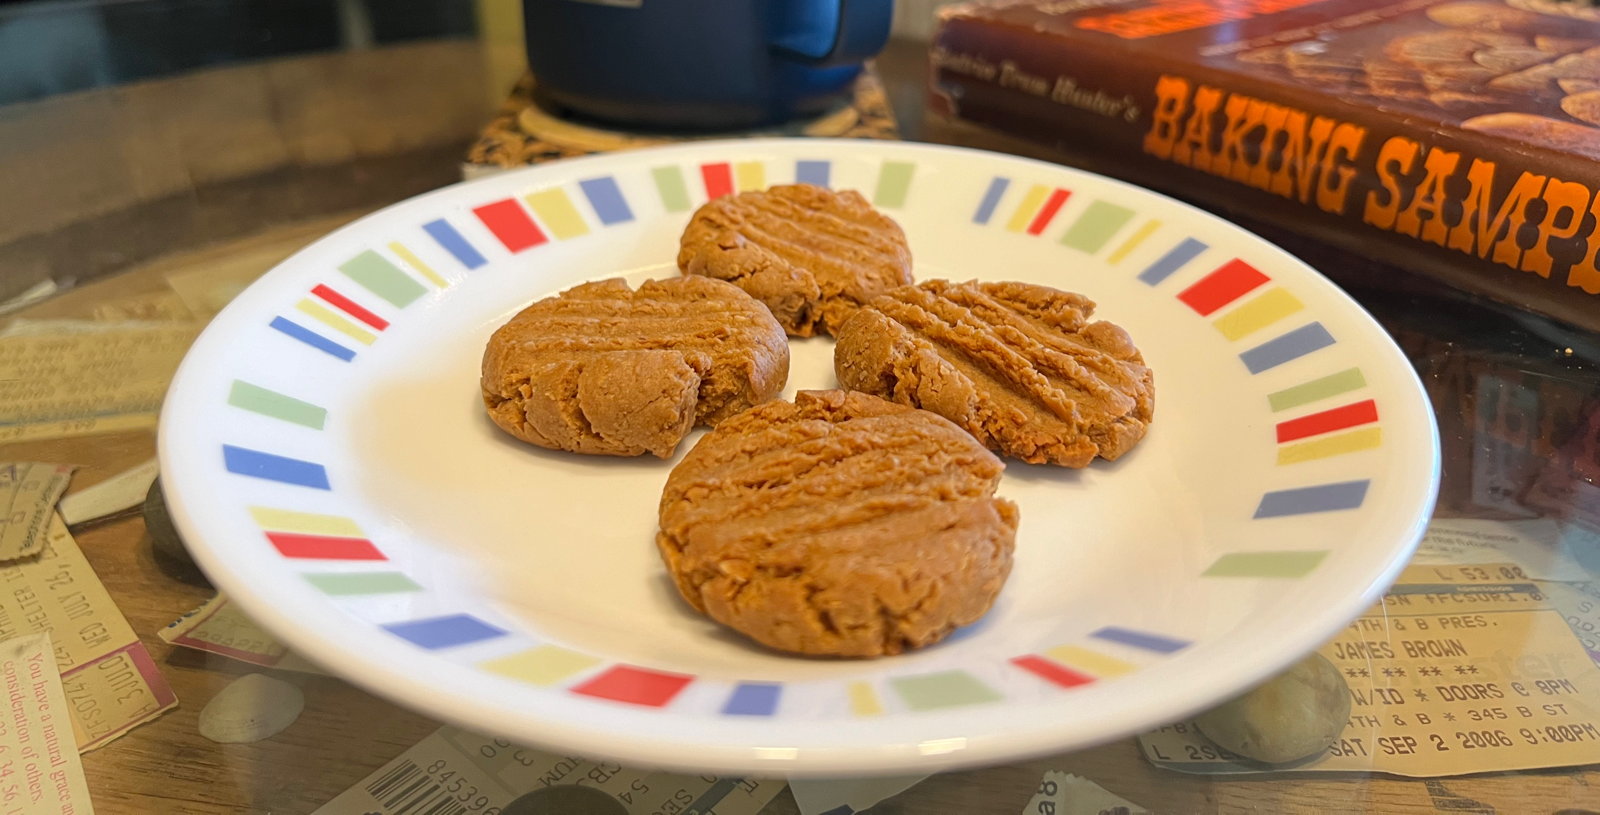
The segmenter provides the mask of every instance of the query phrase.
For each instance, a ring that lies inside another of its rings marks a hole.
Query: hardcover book
[[[931,109],[937,121],[1026,140],[1055,157],[1195,201],[1221,213],[1282,227],[1496,299],[1600,331],[1600,8],[1553,0],[1004,0],[946,8],[932,44]]]

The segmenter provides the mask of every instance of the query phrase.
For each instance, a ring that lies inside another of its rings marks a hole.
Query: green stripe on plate
[[[1059,243],[1092,254],[1103,248],[1117,232],[1133,218],[1134,210],[1102,201],[1093,201],[1066,232]]]
[[[957,669],[943,672],[893,678],[888,681],[908,707],[914,710],[928,710],[998,701],[1002,698],[999,693],[985,685],[969,673]]]
[[[229,404],[252,412],[319,430],[323,429],[326,417],[326,409],[240,380],[234,380],[228,399]]]
[[[1270,394],[1268,398],[1272,411],[1277,412],[1351,391],[1367,385],[1360,368],[1352,368]]]
[[[881,168],[874,196],[874,203],[879,206],[890,207],[902,207],[905,203],[915,168],[914,163],[906,162],[885,161]]]
[[[664,206],[669,212],[680,212],[689,210],[690,201],[684,179],[680,168],[675,166],[653,168],[652,176],[659,192]]]
[[[371,250],[367,250],[339,266],[340,270],[357,283],[371,292],[394,305],[403,308],[423,295],[426,291],[425,287],[384,258]]]
[[[326,573],[304,574],[305,579],[318,589],[330,595],[365,595],[410,592],[420,590],[420,586],[404,574],[397,572],[354,572],[350,573]]]
[[[1324,560],[1329,552],[1325,551],[1263,551],[1230,553],[1220,558],[1201,574],[1206,577],[1243,577],[1298,578],[1309,574]]]

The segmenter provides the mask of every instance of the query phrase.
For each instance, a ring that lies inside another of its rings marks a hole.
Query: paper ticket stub
[[[76,468],[70,465],[29,462],[0,463],[0,513],[0,563],[36,554],[44,547],[48,525],[58,501],[66,489]]]
[[[1600,582],[1565,583],[1561,582],[1539,581],[1540,588],[1549,598],[1554,608],[1563,615],[1567,623],[1594,660],[1600,664]]]
[[[856,778],[806,778],[790,779],[787,786],[801,815],[854,815],[868,810],[890,797],[901,793],[927,778],[926,773],[907,776],[875,776]]]
[[[0,338],[0,442],[81,435],[154,426],[157,413],[171,376],[198,330],[193,324],[152,326],[87,333],[60,333]]]
[[[46,279],[40,281],[12,298],[0,302],[0,315],[6,314],[21,310],[48,298],[61,289],[54,279]]]
[[[1571,548],[1584,542],[1566,533],[1556,521],[1546,519],[1503,521],[1468,519],[1435,519],[1429,525],[1412,562],[1416,564],[1454,563],[1471,564],[1506,561],[1521,567],[1530,578],[1542,580],[1578,581],[1589,579],[1588,571],[1572,556]]]
[[[1426,777],[1600,763],[1600,670],[1543,590],[1515,564],[1411,566],[1381,602],[1319,651],[1344,673],[1352,696],[1352,712],[1343,734],[1323,756],[1291,768],[1298,772],[1370,771]],[[1200,735],[1189,721],[1139,737],[1145,757],[1160,767],[1194,773],[1251,773],[1269,769],[1235,760]]]
[[[107,322],[138,321],[162,321],[177,322],[193,320],[194,315],[178,294],[170,290],[153,292],[98,305],[93,312],[95,320]]]
[[[45,815],[88,815],[92,807],[70,722],[71,718],[48,634],[40,633],[0,642],[0,691],[6,700],[4,713],[0,717],[0,815]]]
[[[270,667],[275,665],[288,650],[231,605],[223,595],[219,594],[160,631],[158,635],[166,642],[216,653],[252,664]]]
[[[264,257],[254,253],[244,253],[237,257],[230,257],[214,255],[204,263],[192,266],[189,270],[165,275],[165,280],[169,288],[192,315],[208,321],[288,253],[284,253],[271,257]],[[309,241],[315,234],[308,234],[304,237]]]
[[[477,736],[452,727],[443,727],[316,811],[315,815],[496,815],[516,800],[559,785],[579,785],[598,790],[618,802],[631,815],[757,815],[785,786],[783,781],[691,776],[629,769],[620,765],[518,747],[506,741]]]
[[[37,558],[0,566],[0,640],[50,631],[64,690],[71,711],[74,736],[81,750],[88,751],[175,706],[178,701],[141,642],[112,601],[58,515],[51,518],[46,545]]]
[[[1023,815],[1147,815],[1147,810],[1115,795],[1089,779],[1057,771],[1047,771],[1042,778],[1036,792],[1023,811]]]
[[[171,644],[214,653],[254,665],[318,674],[325,673],[289,650],[219,593],[208,601],[157,633],[162,639]]]
[[[160,470],[157,458],[153,457],[138,465],[84,489],[78,490],[60,500],[58,510],[69,527],[89,521],[124,512],[141,506]]]

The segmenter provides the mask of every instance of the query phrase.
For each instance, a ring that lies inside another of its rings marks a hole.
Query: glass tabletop
[[[155,464],[154,411],[173,363],[204,322],[255,277],[328,230],[401,199],[483,172],[521,146],[480,136],[488,122],[521,122],[515,87],[525,68],[517,3],[493,1],[174,2],[0,3],[0,354],[28,354],[29,366],[0,365],[0,464],[72,465],[9,470],[43,508],[49,549],[1,562],[0,640],[50,630],[93,808],[108,813],[365,813],[702,812],[1047,813],[1127,811],[1174,812],[1546,812],[1600,810],[1595,702],[1570,677],[1594,671],[1600,644],[1600,347],[1592,334],[1433,284],[1392,266],[1257,224],[1247,224],[1330,276],[1380,320],[1414,365],[1438,415],[1444,469],[1431,542],[1388,600],[1323,649],[1357,699],[1350,725],[1318,763],[1266,768],[1226,754],[1185,723],[1082,751],[922,778],[784,782],[680,776],[530,750],[451,728],[377,698],[291,654],[213,591],[166,521]],[[874,64],[894,121],[861,135],[974,143],[923,122],[927,44],[910,36],[892,41]],[[117,402],[42,429],[16,412],[31,399],[71,401],[73,387],[113,373],[128,381]],[[605,148],[592,141],[515,155],[516,164]],[[1539,620],[1494,637],[1482,630],[1532,608]],[[659,798],[642,809],[623,794],[643,788]],[[0,753],[0,812],[11,805]],[[932,4],[904,3],[903,17]],[[902,33],[927,33],[921,18]]]

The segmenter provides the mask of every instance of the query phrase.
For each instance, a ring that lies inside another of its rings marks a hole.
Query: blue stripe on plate
[[[236,474],[294,485],[326,490],[330,489],[325,467],[315,463],[230,445],[223,445],[224,462],[226,470]]]
[[[459,614],[387,624],[381,627],[419,646],[430,650],[466,644],[502,636],[507,632],[467,614]]]
[[[1241,353],[1240,357],[1251,374],[1258,374],[1270,369],[1334,344],[1335,340],[1320,323],[1314,322]]]
[[[1191,643],[1186,641],[1118,627],[1106,627],[1094,632],[1090,636],[1100,639],[1160,653],[1172,653],[1182,649]]]
[[[1361,507],[1369,486],[1370,480],[1360,480],[1269,492],[1263,496],[1254,515],[1257,519],[1353,509]]]
[[[607,225],[625,222],[633,220],[634,216],[626,202],[614,178],[606,176],[579,181],[579,185],[601,221]]]
[[[274,317],[269,326],[274,329],[303,343],[342,360],[349,361],[354,358],[355,352],[308,329],[282,317]]]
[[[798,160],[796,164],[796,182],[825,187],[829,186],[830,180],[831,162],[819,160]]]
[[[972,219],[975,224],[986,224],[992,216],[998,204],[1009,185],[1009,180],[1003,177],[996,176],[991,182]]]
[[[1140,281],[1153,286],[1159,284],[1201,253],[1208,248],[1207,244],[1193,238],[1186,238],[1150,265],[1137,277]]]
[[[781,693],[781,686],[776,683],[741,683],[729,698],[722,710],[722,714],[735,715],[771,716],[775,712]]]
[[[486,264],[485,259],[447,220],[439,219],[423,225],[424,230],[442,247],[448,251],[468,269],[475,269]]]

